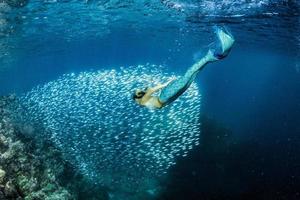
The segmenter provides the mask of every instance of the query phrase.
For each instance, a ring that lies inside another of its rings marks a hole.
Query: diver
[[[145,106],[151,108],[161,108],[171,103],[175,100],[188,89],[191,84],[194,80],[198,72],[203,69],[206,64],[225,58],[229,53],[234,43],[234,39],[233,37],[226,28],[216,28],[215,32],[217,36],[218,41],[211,44],[209,49],[205,56],[196,63],[189,68],[185,74],[181,77],[177,79],[172,78],[172,79],[164,84],[159,84],[154,87],[148,87],[143,90],[137,89],[133,95],[133,99],[140,105]],[[156,96],[152,96],[155,92],[159,91],[160,89],[161,91],[160,95]]]

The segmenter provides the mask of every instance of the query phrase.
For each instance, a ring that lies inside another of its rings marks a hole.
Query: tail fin
[[[228,30],[224,27],[216,27],[215,30],[216,36],[217,34],[217,40],[219,41],[216,41],[210,45],[209,54],[210,54],[217,60],[225,58],[229,53],[235,41],[234,38]]]

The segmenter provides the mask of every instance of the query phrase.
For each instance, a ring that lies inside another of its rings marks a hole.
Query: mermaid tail
[[[185,74],[185,75],[174,81],[164,88],[162,90],[159,97],[159,101],[164,105],[169,104],[175,100],[188,89],[191,84],[194,80],[200,70],[207,64],[211,62],[219,60],[225,58],[229,53],[234,43],[234,39],[232,35],[224,28],[216,28],[215,32],[217,36],[217,41],[211,44],[208,52],[205,56],[196,63],[189,68]]]
[[[219,60],[225,58],[229,53],[235,41],[233,37],[228,30],[224,27],[216,27],[215,30],[215,32],[217,36],[217,41],[213,43],[210,45],[209,54],[213,54],[211,55],[217,60]]]

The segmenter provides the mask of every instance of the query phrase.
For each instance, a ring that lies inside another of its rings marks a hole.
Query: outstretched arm
[[[165,87],[170,84],[170,83],[176,79],[175,77],[172,77],[169,81],[163,84],[159,84],[154,87],[150,88],[147,90],[145,95],[146,97],[150,97],[152,94],[161,89]]]
[[[165,87],[170,84],[170,83],[176,79],[174,76],[172,79],[171,79],[167,82],[163,84],[159,84],[156,86],[152,88],[151,89],[155,92]]]

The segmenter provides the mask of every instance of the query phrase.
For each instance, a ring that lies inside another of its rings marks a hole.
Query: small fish
[[[112,188],[117,188],[122,183],[131,184],[131,188],[135,189],[142,186],[146,179],[159,177],[167,172],[168,168],[175,164],[176,156],[186,156],[193,147],[199,144],[199,135],[200,131],[199,120],[201,96],[195,83],[178,99],[172,104],[161,110],[150,111],[146,108],[140,107],[131,99],[131,95],[135,88],[150,86],[155,82],[165,82],[172,74],[168,75],[162,72],[162,67],[153,65],[140,65],[136,67],[123,68],[118,70],[104,70],[93,72],[84,72],[77,74],[66,74],[58,79],[37,87],[20,97],[21,105],[19,109],[26,109],[26,114],[22,116],[22,121],[33,122],[34,126],[42,127],[45,131],[36,137],[51,139],[63,153],[66,159],[75,166],[88,178],[94,182]],[[152,189],[147,191],[151,193]]]

